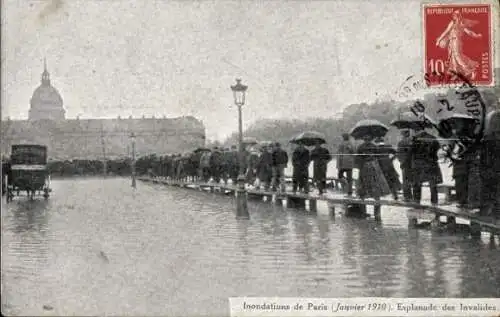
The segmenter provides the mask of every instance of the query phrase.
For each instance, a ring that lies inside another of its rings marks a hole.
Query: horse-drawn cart
[[[19,197],[21,192],[26,192],[29,199],[34,199],[34,197],[39,195],[47,199],[51,191],[50,186],[50,176],[47,167],[47,147],[42,145],[31,145],[23,144],[21,145],[12,145],[11,150],[11,157],[9,166],[6,172],[7,178],[7,202],[12,201],[15,195]]]

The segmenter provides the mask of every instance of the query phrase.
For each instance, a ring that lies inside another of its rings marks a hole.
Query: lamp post
[[[133,133],[132,132],[130,136],[131,142],[132,158],[131,167],[132,187],[135,188],[136,188],[136,163],[135,144],[135,134]]]
[[[233,92],[235,105],[237,106],[238,110],[239,136],[239,174],[237,180],[237,189],[236,193],[237,207],[237,217],[249,217],[248,209],[247,204],[247,195],[245,187],[244,155],[243,140],[242,115],[242,107],[245,102],[245,94],[248,87],[242,84],[241,83],[241,79],[236,79],[236,85],[232,85],[231,88]]]

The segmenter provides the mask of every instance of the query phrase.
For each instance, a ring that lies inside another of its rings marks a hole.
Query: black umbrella
[[[368,135],[374,137],[381,137],[385,136],[389,129],[388,127],[377,120],[368,119],[359,121],[351,130],[350,135],[356,139],[360,139]]]
[[[313,146],[318,144],[322,144],[326,143],[325,137],[324,134],[314,131],[308,131],[306,132],[300,133],[300,134],[290,140],[290,143],[299,144],[301,144],[307,146]]]
[[[391,121],[390,125],[394,126],[398,129],[420,129],[431,128],[435,125],[431,119],[425,114],[421,117],[417,115],[410,111],[404,112],[400,114],[398,119]]]

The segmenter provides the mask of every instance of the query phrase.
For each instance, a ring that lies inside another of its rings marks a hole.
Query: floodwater
[[[53,193],[48,201],[18,199],[9,204],[2,202],[2,293],[2,313],[7,314],[28,315],[105,315],[222,316],[229,314],[228,297],[239,296],[320,297],[348,297],[365,296],[398,297],[500,297],[500,253],[485,237],[478,242],[465,237],[408,228],[405,211],[397,208],[382,208],[382,223],[366,220],[347,219],[338,213],[334,219],[323,214],[327,206],[319,204],[319,214],[315,215],[258,202],[249,202],[250,220],[236,219],[234,201],[231,197],[139,182],[135,190],[131,188],[129,179],[119,178],[68,180],[52,181]]]

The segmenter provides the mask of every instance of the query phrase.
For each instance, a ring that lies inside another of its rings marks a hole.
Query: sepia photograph
[[[494,0],[77,0],[1,0],[1,313],[9,316],[500,316],[500,2]]]

